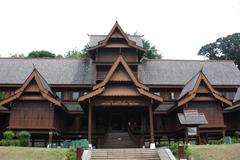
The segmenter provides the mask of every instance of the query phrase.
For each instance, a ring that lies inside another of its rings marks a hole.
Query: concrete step
[[[127,132],[109,132],[107,136],[103,145],[102,148],[135,148],[137,147],[135,143],[128,134]]]
[[[91,155],[91,159],[94,160],[115,160],[127,160],[125,159],[132,160],[160,160],[159,156],[156,150],[151,149],[133,148],[124,149],[126,148],[122,149],[93,149]]]

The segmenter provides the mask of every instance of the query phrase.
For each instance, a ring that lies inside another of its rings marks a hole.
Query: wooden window
[[[228,99],[233,100],[235,96],[235,92],[223,92],[223,96]]]
[[[71,95],[72,100],[77,100],[78,99],[80,95],[79,92],[74,91],[73,93],[72,91],[72,97]]]
[[[62,99],[63,95],[62,92],[58,91],[54,93],[59,97],[57,98]]]
[[[160,96],[161,95],[160,91],[155,91],[154,94]]]
[[[175,93],[173,92],[170,93],[170,98],[171,100],[175,100]]]

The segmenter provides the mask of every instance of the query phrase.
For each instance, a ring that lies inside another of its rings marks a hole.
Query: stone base
[[[92,149],[92,144],[89,144],[89,148]]]
[[[156,147],[155,143],[150,143],[150,149],[156,149]]]

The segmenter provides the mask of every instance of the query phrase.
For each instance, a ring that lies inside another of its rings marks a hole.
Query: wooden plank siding
[[[27,129],[36,128],[40,129],[49,128],[53,128],[53,122],[54,108],[50,106],[50,103],[46,101],[21,101],[17,103],[15,103],[15,104],[12,108],[11,114],[10,115],[9,128],[13,128],[11,129],[18,128],[29,128]]]
[[[203,127],[207,127],[211,128],[213,126],[224,126],[224,121],[222,109],[222,104],[220,102],[214,101],[208,101],[204,102],[200,101],[202,102],[191,102],[187,105],[186,109],[196,109],[200,112],[198,113],[204,113],[205,116],[208,122],[208,124],[204,125],[200,125]]]

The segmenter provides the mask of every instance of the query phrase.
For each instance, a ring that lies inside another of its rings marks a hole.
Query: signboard
[[[100,105],[109,106],[126,106],[124,105],[131,106],[136,106],[141,104],[136,101],[132,100],[108,100],[106,101],[105,101],[101,103],[100,104]]]
[[[99,97],[91,101],[92,106],[149,106],[149,101],[148,101],[145,99],[136,98],[130,97],[125,97],[124,99],[122,98],[117,98],[107,97],[109,98],[103,97]]]
[[[188,135],[191,136],[196,136],[197,134],[197,127],[188,127],[187,130]]]

